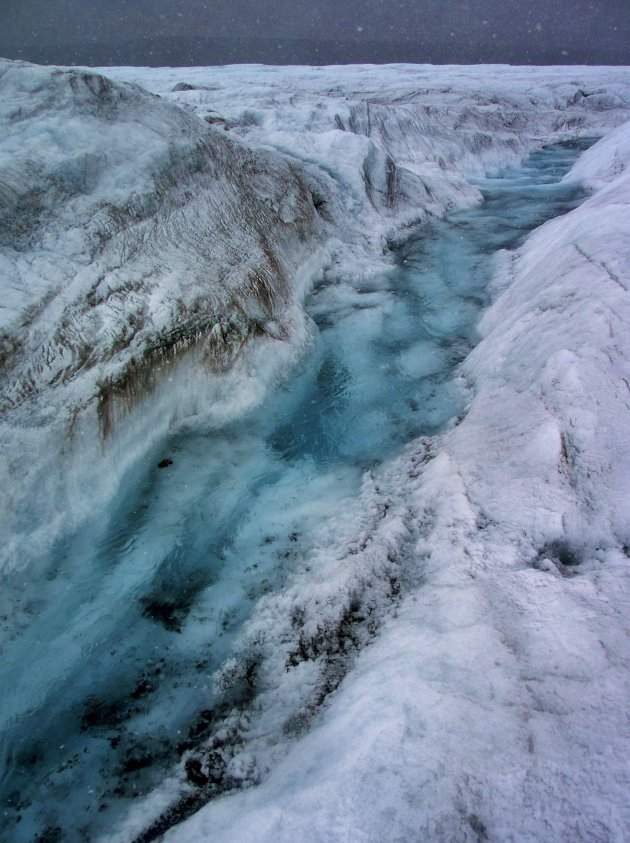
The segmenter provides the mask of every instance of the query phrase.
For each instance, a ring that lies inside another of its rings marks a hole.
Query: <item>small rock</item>
[[[186,761],[185,768],[188,781],[198,787],[202,787],[208,783],[209,779],[203,770],[202,762],[197,758],[190,758]]]
[[[172,460],[168,458],[165,458],[158,462],[157,467],[161,469],[165,468],[173,464],[173,460]]]

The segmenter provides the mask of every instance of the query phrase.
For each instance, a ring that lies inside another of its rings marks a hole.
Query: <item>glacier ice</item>
[[[169,835],[175,840],[496,839],[624,839],[628,828],[626,748],[628,554],[626,301],[630,250],[626,226],[629,76],[624,68],[288,68],[110,69],[111,82],[95,71],[48,69],[7,62],[1,66],[3,353],[4,546],[3,632],[17,665],[34,658],[32,671],[4,696],[11,728],[2,745],[6,767],[37,762],[37,743],[62,734],[79,711],[85,729],[71,739],[76,750],[93,730],[86,788],[93,768],[116,776],[107,745],[121,710],[94,690],[94,668],[117,662],[135,725],[117,756],[142,783],[149,753],[165,780],[132,807],[106,810],[99,830],[110,840],[139,840],[171,804],[198,808],[213,751],[232,783],[261,783],[213,801]],[[545,200],[520,222],[512,210],[531,189],[528,172],[502,183],[492,177],[544,145],[603,135]],[[233,694],[249,701],[247,707],[206,717],[207,754],[187,748],[180,768],[164,749],[202,700]],[[392,292],[430,269],[432,260],[442,266],[442,281],[425,300]],[[61,752],[56,790],[76,812],[84,798],[72,789],[73,754]],[[485,220],[484,242],[494,258],[458,248],[474,220]],[[368,383],[355,374],[386,359],[394,366]],[[209,661],[198,657],[215,629],[225,633]],[[36,699],[41,708],[36,726],[18,713]],[[522,239],[523,232],[575,204],[580,206]],[[330,403],[323,422],[308,414],[312,400]],[[469,355],[478,309],[484,305],[479,342]],[[192,488],[188,477],[202,463],[205,486]],[[146,635],[155,637],[156,660],[143,656]],[[442,377],[444,390],[433,407],[430,392]],[[24,726],[22,755],[10,747]],[[153,469],[166,455],[174,460],[162,473]],[[328,682],[326,706],[312,705]],[[157,687],[165,690],[163,703],[151,708]],[[293,497],[294,486],[308,490],[307,502]]]

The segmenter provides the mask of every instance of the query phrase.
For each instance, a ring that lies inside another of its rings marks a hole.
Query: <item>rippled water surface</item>
[[[493,251],[516,247],[529,230],[580,203],[577,190],[557,183],[589,141],[542,150],[529,158],[521,168],[478,182],[486,200],[481,207],[420,228],[397,250],[395,267],[359,283],[330,277],[313,291],[306,306],[318,328],[312,352],[255,413],[216,433],[181,436],[164,444],[112,508],[51,553],[38,577],[31,572],[4,583],[1,610],[0,731],[2,839],[13,842],[94,840],[124,812],[134,798],[155,786],[203,732],[199,725],[217,702],[211,679],[261,594],[281,588],[294,559],[314,541],[318,526],[358,490],[364,468],[394,453],[413,437],[439,432],[466,409],[455,370],[475,342],[475,326],[485,301]],[[165,456],[173,463],[160,470],[155,463]]]

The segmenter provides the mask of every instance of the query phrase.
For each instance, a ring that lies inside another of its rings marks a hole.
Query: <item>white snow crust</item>
[[[215,425],[259,400],[265,385],[309,340],[300,300],[311,282],[329,272],[368,275],[387,260],[386,247],[413,222],[481,201],[469,179],[516,162],[537,146],[572,137],[604,135],[566,176],[593,192],[578,209],[537,229],[518,251],[497,256],[492,301],[480,324],[482,340],[461,367],[471,399],[465,417],[439,438],[412,442],[401,455],[366,474],[361,494],[322,529],[313,552],[282,591],[261,598],[233,658],[214,679],[229,684],[256,651],[261,692],[240,728],[243,740],[230,762],[232,778],[261,782],[216,800],[165,836],[176,843],[271,841],[423,841],[627,841],[630,835],[630,717],[630,424],[630,70],[622,68],[431,68],[427,67],[110,69],[104,116],[100,76],[4,63],[2,68],[1,201],[21,227],[1,242],[8,406],[0,432],[6,467],[3,485],[12,492],[6,517],[5,565],[21,564],[116,490],[122,474],[176,423]],[[202,342],[238,303],[241,354],[234,362],[227,339],[218,354],[231,365],[220,375],[192,352],[157,374],[157,388],[132,394],[104,440],[97,410],[102,382],[123,372],[134,354],[143,359],[158,335],[197,315],[204,299]],[[316,644],[341,623],[358,599],[384,617],[323,709],[301,724],[320,668]],[[182,786],[176,774],[136,808],[108,840],[128,841],[143,830]],[[107,247],[94,249],[94,219],[112,206],[132,215]],[[258,308],[248,278],[263,267],[279,291]],[[291,671],[281,669],[295,646],[295,611],[309,655]],[[144,327],[120,336],[134,301]],[[248,201],[262,222],[256,238],[241,214]],[[160,185],[176,160],[184,172],[176,184]],[[79,343],[87,344],[93,363],[75,365]],[[404,584],[399,601],[390,603],[393,577]],[[91,292],[98,292],[97,315],[84,305]],[[96,472],[100,488],[86,497]],[[75,440],[64,438],[72,419]]]

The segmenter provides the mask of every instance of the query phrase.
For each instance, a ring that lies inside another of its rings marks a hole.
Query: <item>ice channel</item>
[[[589,140],[539,150],[520,167],[478,182],[486,200],[482,206],[418,228],[396,252],[395,267],[357,283],[330,275],[313,290],[306,306],[317,328],[311,352],[257,411],[218,432],[190,434],[164,442],[112,509],[56,549],[37,574],[16,574],[2,584],[0,687],[3,693],[0,714],[0,837],[12,842],[94,840],[128,809],[132,801],[156,786],[196,738],[199,720],[218,703],[212,679],[260,594],[281,588],[294,560],[315,541],[321,521],[330,519],[359,488],[365,468],[393,454],[412,438],[440,432],[465,410],[465,397],[456,377],[457,367],[475,342],[475,327],[486,300],[492,252],[516,247],[529,230],[577,205],[582,196],[559,181]],[[160,457],[173,460],[165,469],[155,466]]]

